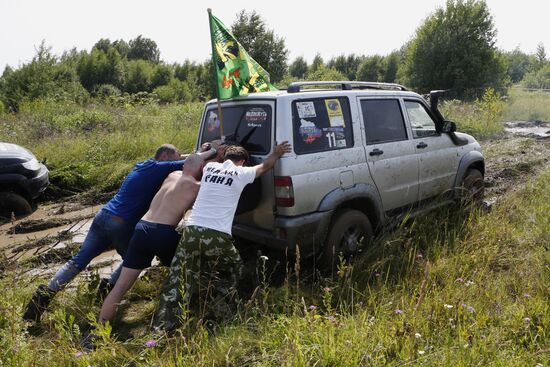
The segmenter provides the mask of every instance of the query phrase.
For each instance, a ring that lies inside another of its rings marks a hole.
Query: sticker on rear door
[[[299,134],[301,135],[302,139],[306,144],[310,144],[321,137],[323,134],[322,130],[316,127],[315,123],[303,119],[300,120],[301,125],[299,129]]]
[[[344,117],[343,114],[340,102],[338,99],[328,99],[324,101],[327,108],[327,112],[329,117],[330,126],[334,127],[338,126],[345,127]]]
[[[297,102],[296,105],[298,113],[299,118],[310,118],[315,117],[317,116],[313,102]]]

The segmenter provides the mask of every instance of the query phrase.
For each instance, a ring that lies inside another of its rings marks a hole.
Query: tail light
[[[290,176],[276,176],[274,179],[275,191],[276,205],[280,207],[290,207],[294,206],[294,196],[292,180]]]

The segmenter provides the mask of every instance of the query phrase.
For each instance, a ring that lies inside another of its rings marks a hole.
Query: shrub
[[[102,84],[97,88],[96,92],[96,96],[102,98],[114,97],[119,96],[121,95],[121,91],[115,86],[111,84]]]

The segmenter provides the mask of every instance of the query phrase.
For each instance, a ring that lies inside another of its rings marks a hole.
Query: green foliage
[[[191,92],[187,82],[183,82],[177,79],[173,79],[168,85],[162,85],[154,89],[153,93],[157,95],[159,102],[163,103],[184,102],[189,102],[193,100],[193,96]]]
[[[266,29],[265,22],[259,14],[254,10],[248,13],[243,9],[237,16],[237,18],[231,27],[232,33],[254,60],[266,70],[270,75],[270,80],[274,83],[280,81],[284,76],[287,70],[287,57],[288,51],[285,45],[284,39],[275,35],[273,31]]]
[[[320,53],[316,54],[312,61],[311,65],[309,66],[308,73],[314,73],[319,69],[325,65],[324,61],[320,54],[318,54]]]
[[[314,71],[309,71],[307,75],[307,80],[316,81],[334,81],[347,80],[347,77],[340,72],[333,68],[329,68],[322,64]]]
[[[384,58],[378,55],[374,55],[365,58],[361,63],[358,68],[357,73],[357,80],[364,81],[380,82],[384,80],[385,75],[385,71]]]
[[[149,61],[153,63],[158,63],[160,59],[160,52],[156,43],[156,42],[148,38],[146,38],[141,35],[129,41],[129,47],[127,56],[129,60],[142,60]]]
[[[484,86],[501,87],[504,76],[504,64],[496,51],[495,44],[496,31],[494,27],[493,20],[486,3],[478,0],[448,0],[445,9],[440,8],[432,15],[417,29],[415,37],[410,45],[407,60],[407,72],[411,85],[422,92],[426,92],[433,89],[453,89],[461,95],[468,94],[469,90]]]
[[[119,96],[121,95],[121,91],[116,87],[114,85],[108,84],[102,84],[97,87],[96,92],[96,96],[102,98],[114,97]]]
[[[364,58],[365,57],[360,57],[353,54],[347,55],[341,55],[334,58],[330,60],[327,64],[328,68],[334,68],[338,71],[346,76],[348,80],[361,80],[357,77],[357,73],[359,66]]]
[[[125,85],[125,91],[128,91],[130,93],[136,93],[142,91],[151,91],[153,72],[154,74],[154,68],[151,64],[146,61],[142,60],[133,60],[128,62],[127,77]]]
[[[1,115],[7,112],[6,108],[5,108],[4,104],[0,99],[0,115]]]
[[[532,71],[526,74],[522,82],[522,83],[526,88],[535,89],[550,89],[550,63],[547,62],[546,64],[536,71]]]
[[[299,56],[293,61],[289,67],[289,72],[290,76],[300,79],[305,79],[306,74],[308,70],[308,65],[305,59],[301,56]]]
[[[520,88],[511,88],[508,96],[508,100],[503,115],[503,121],[533,121],[537,120],[544,121],[550,121],[550,93],[541,91],[525,91]]]
[[[503,133],[502,115],[505,105],[499,93],[495,92],[493,88],[488,88],[483,95],[481,99],[477,99],[473,104],[455,100],[445,102],[441,105],[440,109],[445,118],[456,121],[459,131],[465,132],[472,135],[478,139],[491,138]]]
[[[505,62],[507,66],[507,74],[510,78],[513,83],[517,83],[523,79],[525,75],[535,67],[535,58],[522,52],[518,47],[511,52],[505,52],[503,55]]]

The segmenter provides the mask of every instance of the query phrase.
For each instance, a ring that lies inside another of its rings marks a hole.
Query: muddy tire
[[[360,247],[372,241],[373,235],[373,231],[372,226],[367,216],[360,211],[351,209],[346,209],[337,212],[334,216],[320,259],[320,266],[322,270],[330,272],[334,275],[341,258],[348,262],[354,256]]]
[[[32,213],[32,207],[30,203],[22,196],[18,194],[11,192],[0,192],[0,216],[10,218],[13,212],[17,216],[23,216]]]
[[[461,184],[460,191],[459,204],[464,207],[466,206],[473,205],[477,207],[481,207],[483,201],[484,193],[484,179],[483,175],[479,170],[475,169],[469,169],[463,179]]]

